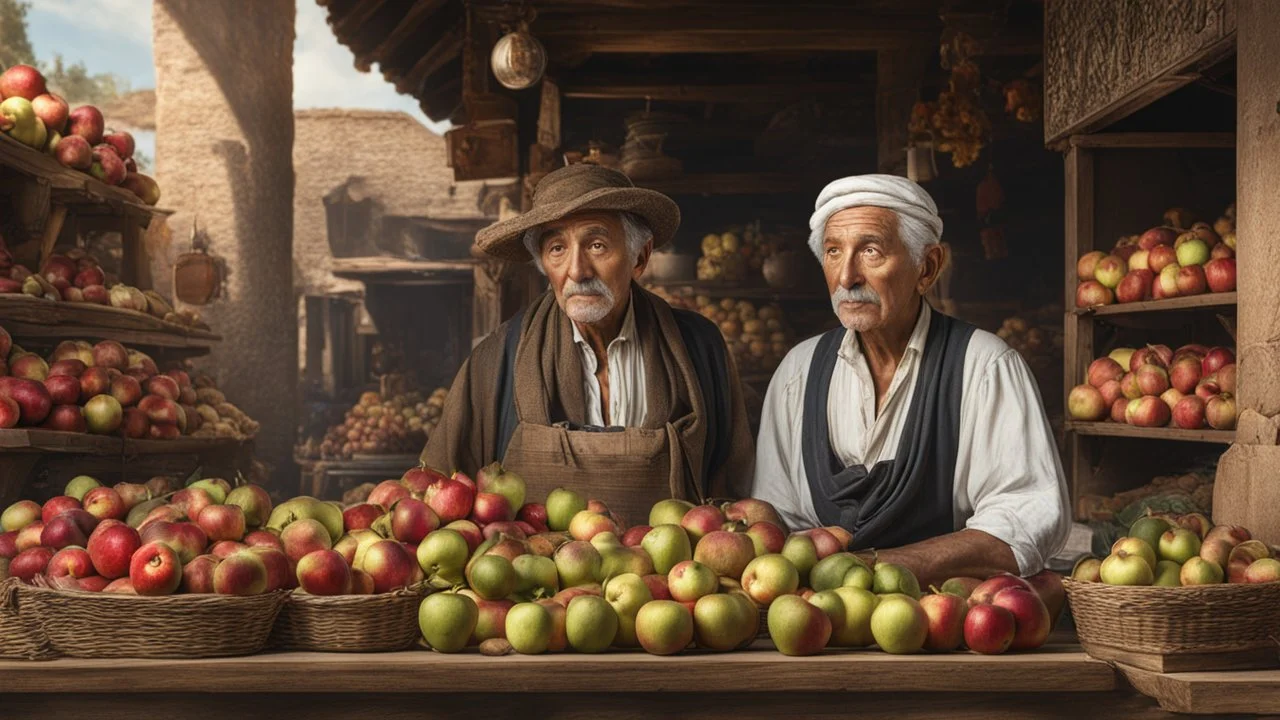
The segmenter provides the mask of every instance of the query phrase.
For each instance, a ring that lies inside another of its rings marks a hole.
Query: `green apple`
[[[872,590],[877,594],[885,594],[900,593],[918,600],[921,595],[918,580],[910,570],[902,566],[891,563],[882,562],[875,564]]]
[[[603,590],[605,600],[613,607],[618,619],[617,633],[613,643],[619,647],[633,648],[639,645],[636,634],[636,618],[642,607],[653,600],[651,592],[641,576],[633,573],[626,573],[608,579],[604,585]]]
[[[815,593],[808,598],[809,603],[821,609],[827,614],[830,621],[832,630],[828,645],[832,644],[832,642],[844,628],[847,617],[847,613],[842,597],[833,590],[828,589]]]
[[[570,601],[566,611],[566,632],[569,644],[575,650],[585,653],[596,653],[604,651],[613,643],[618,631],[619,623],[617,615],[612,606],[602,597],[590,595],[579,595]]]
[[[554,561],[550,558],[537,555],[525,554],[517,557],[511,562],[517,578],[515,591],[520,597],[532,600],[553,597],[559,590],[558,572]]]
[[[880,598],[868,589],[849,586],[841,586],[831,591],[838,595],[843,602],[845,617],[839,632],[833,632],[830,644],[839,647],[863,647],[871,645],[875,642],[871,629],[871,620],[873,612],[880,602]]]
[[[864,564],[861,560],[851,553],[845,552],[836,552],[820,560],[814,565],[809,573],[809,586],[818,593],[841,586],[848,571],[853,568]]]
[[[1175,562],[1167,560],[1162,560],[1157,563],[1153,585],[1155,586],[1176,587],[1182,584],[1180,578],[1182,566]]]
[[[893,593],[883,598],[873,611],[870,624],[872,635],[879,647],[884,651],[891,654],[907,654],[917,652],[923,647],[928,631],[928,616],[915,599],[899,593]]]
[[[548,650],[555,628],[551,612],[544,606],[534,602],[518,603],[507,612],[505,623],[506,638],[516,652],[523,654],[541,654]]]
[[[466,540],[458,531],[447,529],[438,529],[428,534],[417,547],[416,556],[425,576],[434,584],[439,583],[445,587],[460,584],[464,581],[464,570],[470,553]]]
[[[692,559],[692,548],[687,532],[677,523],[656,524],[642,539],[641,546],[648,554],[652,561],[656,573],[666,575],[674,566],[680,562]],[[684,502],[682,501],[661,501],[654,509],[666,502]]]
[[[1179,265],[1183,267],[1194,265],[1204,265],[1210,258],[1210,249],[1205,241],[1197,237],[1180,238],[1181,242],[1177,243],[1175,250]]]
[[[100,482],[94,478],[86,475],[80,475],[71,479],[66,485],[63,494],[72,497],[81,502],[84,496],[89,490],[101,486]]]
[[[1130,527],[1127,533],[1128,537],[1134,537],[1144,540],[1153,548],[1158,548],[1160,536],[1171,528],[1171,524],[1165,518],[1150,516],[1145,516],[1135,521]]]
[[[303,519],[316,519],[328,530],[332,542],[336,542],[343,534],[344,525],[341,508],[335,504],[321,501],[309,496],[298,496],[273,507],[267,522],[266,528],[280,532],[292,522]]]
[[[685,649],[693,641],[694,631],[694,621],[689,608],[682,603],[670,600],[657,600],[648,602],[641,607],[635,621],[635,633],[640,645],[648,652],[655,655],[670,655]]]
[[[1223,582],[1224,574],[1222,566],[1200,557],[1190,559],[1181,567],[1179,581],[1183,586],[1214,584]]]
[[[516,587],[517,577],[511,562],[504,557],[496,555],[485,555],[477,558],[469,564],[466,570],[467,581],[470,588],[482,598],[489,600],[499,600],[513,593]]]
[[[768,633],[780,653],[790,656],[803,656],[816,654],[826,647],[832,633],[831,618],[825,610],[795,595],[784,595],[770,605],[767,615]]]
[[[214,504],[224,504],[230,491],[228,483],[220,478],[204,478],[193,483],[188,487],[204,489],[212,499]]]
[[[591,543],[584,541],[571,541],[560,546],[556,551],[553,558],[559,575],[560,587],[564,589],[576,586],[598,583],[603,579],[602,570],[603,561],[601,555]]]
[[[495,461],[479,470],[475,478],[477,492],[498,494],[506,497],[513,513],[517,512],[525,503],[526,493],[526,485],[521,476],[503,467],[500,462]]]
[[[1111,549],[1111,554],[1115,555],[1122,551],[1130,555],[1135,555],[1143,559],[1148,565],[1154,575],[1157,558],[1154,546],[1139,538],[1131,537],[1122,537],[1115,542]]]
[[[781,554],[788,558],[796,568],[799,574],[801,586],[809,586],[811,571],[818,561],[817,549],[812,539],[806,535],[790,535],[784,544]]]
[[[474,630],[478,620],[478,608],[471,598],[452,592],[442,592],[429,595],[421,603],[418,614],[419,626],[425,641],[436,651],[448,653],[457,652],[465,647]]]
[[[796,592],[799,585],[799,575],[794,565],[782,554],[766,554],[754,558],[746,567],[741,577],[741,587],[751,599],[763,606],[767,606],[778,597]]]
[[[1191,530],[1179,527],[1168,530],[1161,535],[1159,542],[1159,559],[1171,561],[1180,565],[1190,559],[1199,555],[1201,547],[1201,541],[1199,536]]]
[[[672,498],[659,501],[653,505],[649,513],[648,524],[655,528],[661,525],[674,525],[679,526],[685,514],[694,507],[694,504],[684,500]]]
[[[546,500],[546,505],[549,529],[556,531],[567,531],[572,518],[579,512],[587,509],[587,499],[575,492],[564,488],[556,488],[549,493]]]
[[[1131,554],[1121,549],[1104,559],[1099,571],[1102,582],[1109,585],[1142,586],[1151,585],[1154,581],[1154,573],[1152,565],[1147,563],[1147,559],[1140,555]]]
[[[940,586],[939,593],[950,594],[966,599],[971,595],[973,590],[983,582],[981,579],[970,577],[961,576],[950,578]]]
[[[732,650],[755,637],[759,621],[759,612],[756,606],[742,594],[736,592],[707,594],[696,601],[693,613],[696,640],[699,646],[712,650],[725,651]]]
[[[864,565],[859,564],[849,568],[844,577],[841,586],[858,588],[870,591],[874,585],[874,576],[873,571]]]

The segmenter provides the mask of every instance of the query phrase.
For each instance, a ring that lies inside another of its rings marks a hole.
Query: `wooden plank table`
[[[1033,653],[987,656],[966,653],[894,656],[875,651],[830,651],[814,657],[788,659],[763,642],[751,650],[727,654],[693,652],[668,658],[633,652],[484,657],[473,650],[450,656],[423,651],[371,654],[279,653],[237,658],[194,660],[58,660],[47,662],[0,661],[0,706],[19,717],[31,714],[108,717],[144,712],[152,716],[217,717],[228,715],[311,717],[473,717],[482,711],[486,717],[630,718],[635,717],[921,717],[984,718],[996,715],[1024,717],[1077,717],[1087,711],[1127,717],[1168,717],[1153,701],[1130,690],[1107,664],[1089,658],[1074,645],[1052,645]]]
[[[1118,663],[1117,668],[1134,687],[1144,694],[1156,699],[1164,710],[1178,713],[1205,714],[1238,713],[1280,715],[1280,670],[1158,673]]]

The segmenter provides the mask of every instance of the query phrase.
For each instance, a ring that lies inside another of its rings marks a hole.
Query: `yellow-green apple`
[[[642,605],[635,619],[635,634],[640,645],[645,651],[655,655],[668,655],[677,653],[684,649],[694,640],[694,620],[689,608],[682,604],[671,600],[654,600]]]
[[[720,508],[713,505],[701,505],[688,510],[682,519],[680,524],[688,533],[695,544],[702,538],[712,532],[718,531],[723,527],[727,520]]]
[[[760,521],[749,526],[746,533],[751,539],[757,556],[781,553],[786,541],[786,534],[780,526],[766,521]]]
[[[808,586],[811,569],[818,563],[818,556],[816,547],[812,538],[808,536],[794,534],[789,536],[784,544],[781,554],[788,558],[797,569],[800,577],[800,585]]]
[[[973,589],[968,598],[970,606],[981,604],[989,604],[997,593],[1008,587],[1020,587],[1026,589],[1031,589],[1030,584],[1022,578],[1009,573],[999,573],[982,582]]]
[[[20,500],[7,507],[0,516],[0,529],[6,531],[18,531],[31,524],[41,520],[41,505],[30,500]]]
[[[1209,399],[1205,406],[1205,415],[1208,426],[1220,430],[1230,430],[1235,428],[1237,417],[1236,403],[1233,396],[1225,392]]]
[[[552,627],[547,648],[548,652],[558,652],[566,650],[568,646],[566,627],[566,605],[549,598],[535,601],[537,605],[544,607],[548,612],[552,620]]]
[[[480,493],[494,493],[506,497],[511,508],[518,509],[524,505],[526,493],[526,485],[521,476],[504,468],[501,463],[496,461],[478,470],[475,480],[477,489]]]
[[[478,607],[470,597],[454,592],[441,592],[428,595],[421,603],[418,616],[419,627],[424,639],[433,650],[446,653],[458,652],[464,648],[474,632],[478,619]]]
[[[950,578],[939,587],[939,592],[954,595],[967,600],[970,596],[975,588],[979,586],[983,581],[978,578],[961,576]]]
[[[965,644],[972,650],[982,654],[1000,654],[1006,651],[1012,643],[1016,632],[1016,621],[1014,615],[1006,608],[990,604],[971,606],[965,618],[964,631]]]
[[[10,562],[8,568],[8,575],[23,582],[30,584],[35,576],[44,573],[55,552],[52,548],[37,546],[20,551]]]
[[[576,540],[563,544],[556,552],[554,558],[562,589],[600,582],[603,578],[601,573],[603,560],[599,552],[589,542]]]
[[[1260,559],[1271,557],[1270,549],[1260,541],[1251,539],[1235,546],[1230,552],[1226,572],[1228,582],[1235,583],[1244,582],[1245,572],[1252,563]]]
[[[350,568],[343,556],[333,550],[317,550],[305,556],[297,563],[296,577],[299,588],[312,595],[342,595],[349,594],[351,587],[351,575]]]
[[[717,593],[701,597],[695,602],[693,614],[695,637],[698,645],[711,650],[726,651],[735,649],[747,641],[754,638],[759,620],[759,612],[751,602],[738,593]]]
[[[833,623],[833,632],[829,644],[838,647],[864,647],[873,644],[875,640],[871,630],[871,617],[881,598],[865,589],[848,586],[842,586],[827,592],[836,594],[842,601],[845,613],[843,623]]]
[[[929,619],[919,602],[913,598],[899,593],[893,593],[884,596],[873,611],[871,619],[871,630],[877,645],[884,651],[891,654],[907,654],[919,651],[923,646],[928,635]]]
[[[1175,261],[1164,265],[1155,278],[1152,294],[1154,299],[1164,299],[1178,297],[1177,277],[1182,267]]]
[[[1210,248],[1206,242],[1192,233],[1185,233],[1176,240],[1175,249],[1178,263],[1183,266],[1202,265],[1209,260]]]
[[[511,563],[517,578],[515,591],[520,597],[532,599],[550,598],[559,591],[558,573],[554,561],[550,558],[536,555],[527,554],[516,557]],[[419,548],[421,557],[421,544]]]
[[[511,562],[505,557],[494,555],[481,555],[473,559],[466,568],[467,583],[481,598],[493,600],[504,598],[516,590],[517,577]]]
[[[244,543],[251,547],[267,547],[277,549],[283,553],[283,545],[278,536],[270,531],[264,530],[256,530],[245,534]]]
[[[1095,280],[1103,286],[1109,289],[1117,288],[1125,273],[1128,264],[1123,260],[1113,255],[1109,255],[1097,261],[1094,274]]]
[[[1144,540],[1151,548],[1158,548],[1160,537],[1171,528],[1170,522],[1162,517],[1146,515],[1133,522],[1128,531],[1127,536]]]
[[[918,580],[910,570],[902,566],[891,563],[878,562],[873,569],[874,576],[872,590],[877,594],[901,593],[917,600],[921,595]]]
[[[1155,276],[1151,270],[1143,268],[1141,269],[1134,269],[1125,274],[1120,283],[1115,289],[1116,302],[1123,303],[1137,302],[1151,299],[1153,283]]]
[[[964,621],[968,608],[967,599],[947,593],[925,595],[919,602],[927,617],[927,633],[923,649],[934,652],[944,652],[956,650],[963,642]]]
[[[843,599],[833,590],[816,592],[804,599],[811,604],[823,610],[827,615],[831,623],[831,634],[827,645],[832,644],[835,637],[842,632],[846,621],[846,610]]]
[[[1140,249],[1128,257],[1127,266],[1130,272],[1137,270],[1148,270],[1148,250]]]
[[[1068,399],[1068,411],[1071,419],[1086,421],[1097,421],[1103,419],[1108,411],[1108,407],[1100,391],[1091,385],[1083,384],[1075,387],[1070,391]]]
[[[548,651],[555,629],[555,623],[550,610],[546,606],[533,602],[524,602],[513,606],[507,613],[505,621],[505,636],[515,651],[522,654],[540,654]]]
[[[216,568],[222,560],[212,555],[207,554],[198,556],[186,564],[183,568],[180,586],[181,592],[195,594],[214,594],[213,577]]]
[[[152,596],[172,594],[179,587],[181,580],[182,562],[172,548],[162,542],[148,542],[140,547],[131,557],[129,577],[135,592],[140,595]]]
[[[1133,348],[1121,347],[1113,350],[1106,356],[1116,361],[1124,370],[1131,370],[1130,366],[1131,358],[1137,350]]]
[[[575,540],[588,541],[601,532],[618,533],[618,527],[611,518],[606,515],[588,510],[584,510],[575,514],[571,520],[568,529],[569,533]]]
[[[826,647],[832,632],[831,620],[826,611],[795,595],[781,596],[770,606],[766,617],[770,636],[780,653],[790,656],[802,656],[816,654]]]
[[[251,484],[246,484],[233,489],[227,494],[225,502],[228,505],[235,505],[242,509],[245,518],[246,528],[257,528],[263,526],[270,516],[272,509],[272,502],[269,495],[262,487]]]
[[[243,510],[237,505],[210,505],[200,510],[196,522],[210,541],[221,541],[225,540],[238,541],[242,539],[245,533],[245,521]]]
[[[579,513],[587,509],[587,501],[585,497],[571,490],[564,488],[555,488],[548,495],[546,500],[547,518],[548,527],[555,531],[567,531],[574,517]]]
[[[83,547],[70,546],[57,551],[50,559],[45,572],[48,577],[64,577],[81,578],[93,575],[95,571],[88,553]]]
[[[223,504],[231,490],[230,486],[224,479],[218,478],[204,478],[193,483],[188,487],[202,489],[209,494],[214,504]]]
[[[1177,405],[1185,396],[1175,388],[1170,387],[1162,393],[1159,397],[1170,409],[1171,416]]]
[[[637,616],[642,607],[653,600],[647,585],[639,575],[632,573],[625,573],[607,579],[603,587],[603,597],[613,607],[618,619],[618,625],[614,643],[619,647],[629,648],[638,646],[637,631]]]
[[[1077,277],[1081,281],[1095,280],[1096,264],[1108,255],[1100,251],[1091,251],[1081,256],[1077,263]]]
[[[375,591],[379,594],[410,585],[421,572],[414,556],[402,543],[388,540],[381,540],[370,545],[365,552],[358,568],[368,573],[373,578]]]
[[[755,547],[749,536],[744,533],[717,530],[704,535],[695,545],[693,559],[707,566],[719,576],[734,578],[740,578],[748,564],[755,558]]]
[[[692,549],[688,534],[679,524],[663,524],[655,526],[642,540],[641,546],[649,555],[653,563],[655,572],[666,575],[678,563],[692,559]]]
[[[722,510],[727,520],[733,522],[741,521],[748,526],[761,522],[767,522],[779,527],[784,525],[775,508],[766,501],[754,498],[746,498],[723,505]]]
[[[1273,558],[1262,558],[1255,561],[1248,566],[1243,575],[1243,582],[1253,584],[1280,582],[1280,561]]]
[[[1038,648],[1045,642],[1052,627],[1052,619],[1048,609],[1036,593],[1020,588],[1007,588],[997,593],[991,604],[1008,609],[1015,616],[1015,636],[1009,647],[1013,650],[1026,650]]]
[[[850,569],[864,564],[861,560],[851,553],[845,552],[838,552],[819,560],[810,571],[808,584],[816,593],[844,585],[844,578]]]
[[[470,549],[465,538],[454,530],[443,528],[431,533],[419,544],[416,553],[416,558],[423,572],[433,584],[446,587],[459,584],[464,581],[464,569],[470,554]]]
[[[1044,603],[1049,613],[1051,628],[1055,626],[1065,606],[1066,600],[1066,595],[1061,575],[1051,570],[1046,569],[1027,578],[1027,582]]]
[[[280,539],[286,555],[292,562],[298,562],[306,555],[317,550],[332,548],[332,542],[328,530],[317,520],[305,518],[291,523],[280,532]]]
[[[1128,400],[1136,400],[1142,397],[1142,393],[1137,384],[1136,374],[1131,371],[1124,375],[1120,382],[1121,390],[1123,397]]]
[[[1197,534],[1184,528],[1179,527],[1170,529],[1161,535],[1158,545],[1160,559],[1171,561],[1180,565],[1193,557],[1198,556],[1201,548],[1201,540]]]
[[[1141,537],[1128,536],[1118,539],[1111,548],[1111,553],[1116,554],[1123,551],[1131,555],[1136,555],[1142,558],[1154,572],[1157,557],[1154,546]]]
[[[1223,567],[1214,562],[1199,557],[1189,559],[1180,569],[1179,576],[1179,584],[1187,586],[1196,585],[1215,584],[1222,583],[1224,579]]]
[[[472,521],[463,519],[454,521],[447,524],[441,529],[449,529],[459,533],[466,539],[471,552],[474,552],[482,543],[484,539],[481,528]]]
[[[78,501],[82,501],[88,491],[101,486],[101,483],[96,479],[90,476],[84,475],[80,475],[71,479],[66,485],[64,489],[64,495],[71,497]]]
[[[797,533],[813,539],[818,559],[822,559],[832,554],[845,550],[846,544],[838,537],[826,528],[811,528]]]
[[[613,643],[618,631],[619,623],[617,615],[612,606],[602,597],[590,595],[580,595],[569,601],[566,611],[566,634],[570,646],[579,652],[588,653],[597,653],[605,650]]]
[[[1139,554],[1132,554],[1124,550],[1120,550],[1113,553],[1103,560],[1099,573],[1103,583],[1111,585],[1143,586],[1150,585],[1154,582],[1154,565],[1148,562],[1148,558]]]
[[[1232,257],[1218,257],[1207,262],[1204,268],[1207,284],[1211,292],[1218,293],[1235,291],[1236,287],[1236,259]]]
[[[751,599],[762,606],[767,606],[780,596],[794,593],[799,588],[799,576],[795,567],[787,558],[780,554],[765,554],[757,557],[750,561],[741,576],[741,587]]]
[[[1225,393],[1235,394],[1237,390],[1237,366],[1233,363],[1220,368],[1214,374],[1221,391]]]
[[[597,550],[601,553],[602,561],[602,577],[608,577],[628,572],[640,575],[654,573],[654,566],[647,552],[639,547],[627,547],[616,541],[613,543],[598,545]],[[593,538],[593,542],[604,536],[610,536],[610,533],[602,533]]]
[[[691,560],[681,562],[674,566],[668,575],[668,588],[673,599],[680,602],[696,602],[699,598],[717,591],[719,584],[716,574],[712,569],[696,561]]]
[[[282,589],[291,589],[297,586],[297,579],[295,571],[282,551],[274,547],[260,546],[249,546],[248,551],[258,556],[263,563],[267,571],[267,583],[266,592],[271,592]]]
[[[214,592],[218,594],[239,595],[256,595],[265,592],[268,580],[266,567],[259,555],[246,550],[232,555],[222,560],[214,569],[213,580]],[[135,578],[135,589],[138,584]]]

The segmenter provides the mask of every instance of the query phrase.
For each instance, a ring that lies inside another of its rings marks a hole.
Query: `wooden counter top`
[[[1241,713],[1275,715],[1280,713],[1280,670],[1228,671],[1167,673],[1163,674],[1117,663],[1117,668],[1137,690],[1157,700],[1163,709],[1170,712],[1197,714]]]

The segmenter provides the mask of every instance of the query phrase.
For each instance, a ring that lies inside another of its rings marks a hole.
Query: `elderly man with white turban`
[[[877,549],[877,559],[910,567],[924,585],[956,576],[984,577],[1004,571],[1027,575],[1037,573],[1064,544],[1071,529],[1065,483],[1054,440],[1032,374],[1019,354],[993,335],[931,309],[924,299],[943,267],[942,226],[934,201],[917,183],[891,175],[864,175],[835,180],[820,193],[810,224],[810,247],[822,264],[834,311],[844,326],[799,344],[781,363],[768,388],[759,436],[752,496],[771,502],[791,527],[840,526],[852,533],[854,549]]]

